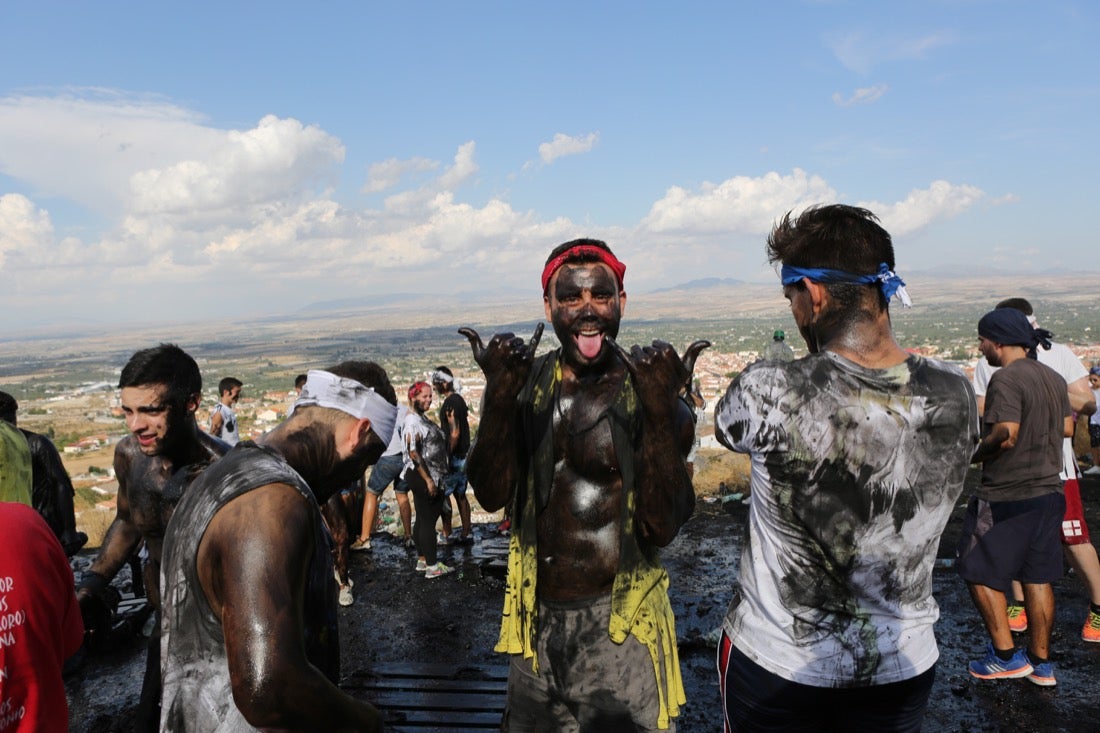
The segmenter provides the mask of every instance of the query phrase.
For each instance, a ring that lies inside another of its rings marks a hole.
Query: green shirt
[[[18,502],[31,506],[32,474],[30,452],[25,438],[19,430],[7,422],[0,421],[0,502]]]

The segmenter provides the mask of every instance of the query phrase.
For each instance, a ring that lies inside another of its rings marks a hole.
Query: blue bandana
[[[817,283],[879,284],[887,301],[897,294],[904,308],[913,305],[906,290],[904,281],[892,271],[886,263],[880,263],[879,273],[859,275],[839,270],[820,268],[802,268],[784,264],[781,270],[781,280],[783,285],[793,285],[805,278]]]
[[[1029,358],[1036,359],[1036,347],[1040,345],[1046,350],[1051,349],[1052,332],[1039,328],[1034,328],[1023,313],[1013,308],[1006,307],[997,309],[988,313],[981,318],[978,324],[978,335],[998,344],[1021,346],[1027,350]]]

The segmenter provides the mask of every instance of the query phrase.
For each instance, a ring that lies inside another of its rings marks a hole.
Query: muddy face
[[[604,336],[617,337],[626,298],[625,293],[620,290],[613,272],[604,263],[578,263],[565,265],[558,270],[549,284],[548,294],[544,299],[545,311],[561,344],[565,361],[575,367],[583,368],[596,365],[611,357],[612,351],[604,342]]]
[[[149,456],[160,455],[168,451],[176,437],[186,434],[186,411],[175,408],[170,404],[167,385],[143,385],[122,388],[120,395],[121,404],[127,427],[134,436],[142,453]]]

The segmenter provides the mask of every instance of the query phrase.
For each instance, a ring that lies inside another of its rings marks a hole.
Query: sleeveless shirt
[[[247,440],[204,471],[177,506],[166,532],[161,577],[164,611],[162,646],[163,700],[161,730],[229,733],[254,730],[234,704],[221,620],[214,615],[201,588],[196,560],[199,541],[217,511],[234,499],[258,487],[278,483],[294,487],[312,506],[314,543],[304,596],[305,642],[307,658],[335,684],[340,676],[335,583],[332,570],[331,542],[312,491],[299,474],[276,452]]]

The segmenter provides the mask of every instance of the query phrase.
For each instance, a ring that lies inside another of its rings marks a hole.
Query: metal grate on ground
[[[401,733],[442,733],[452,731],[499,731],[504,709],[508,670],[507,665],[458,665],[433,663],[389,663],[375,666],[368,670],[358,671],[342,682],[341,687],[355,698],[370,702],[382,712],[386,730]]]

